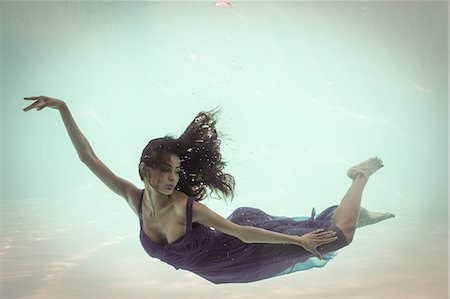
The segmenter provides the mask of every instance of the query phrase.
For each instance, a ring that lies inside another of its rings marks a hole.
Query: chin
[[[161,194],[166,195],[172,195],[174,192],[174,190],[170,191],[166,190],[160,191]]]

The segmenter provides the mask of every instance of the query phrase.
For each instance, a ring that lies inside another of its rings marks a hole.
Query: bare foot
[[[362,207],[361,206],[359,218],[358,220],[357,227],[360,227],[377,223],[384,220],[395,217],[395,215],[391,213],[385,212],[372,212]]]
[[[350,178],[355,179],[357,175],[362,175],[366,177],[367,178],[377,171],[379,169],[384,166],[382,161],[380,158],[376,157],[372,157],[350,168],[347,172],[347,174]]]

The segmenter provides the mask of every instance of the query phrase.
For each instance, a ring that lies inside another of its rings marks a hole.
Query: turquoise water
[[[236,2],[229,8],[217,7],[210,2],[1,2],[1,170],[1,298],[212,298],[277,298],[448,298],[448,72],[448,3],[440,2]],[[188,272],[179,270],[146,256],[138,241],[139,221],[123,200],[110,191],[79,160],[56,110],[21,112],[28,103],[21,98],[41,94],[63,99],[99,158],[116,174],[143,188],[137,169],[141,151],[149,140],[169,133],[179,135],[199,111],[221,106],[219,129],[227,135],[222,144],[223,155],[237,182],[235,200],[228,205],[213,199],[205,202],[224,218],[239,206],[257,207],[272,215],[309,216],[312,206],[319,211],[340,201],[351,181],[344,175],[349,166],[374,155],[380,156],[386,165],[368,182],[362,205],[371,210],[393,212],[397,218],[358,230],[353,243],[339,252],[326,266],[251,284],[216,286]]]

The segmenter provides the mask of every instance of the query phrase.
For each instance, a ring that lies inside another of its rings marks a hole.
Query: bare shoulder
[[[127,194],[127,198],[126,198],[129,205],[135,213],[137,215],[139,215],[139,211],[141,200],[142,194],[142,190],[134,186],[129,188]]]

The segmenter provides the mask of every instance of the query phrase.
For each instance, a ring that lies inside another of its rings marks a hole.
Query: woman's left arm
[[[197,222],[214,228],[224,233],[235,237],[246,243],[261,243],[284,244],[291,244],[301,246],[319,258],[322,258],[316,249],[319,246],[336,240],[337,238],[334,231],[315,230],[301,236],[284,234],[252,226],[244,226],[236,224],[220,216],[202,204],[194,201],[193,206],[193,222]]]

